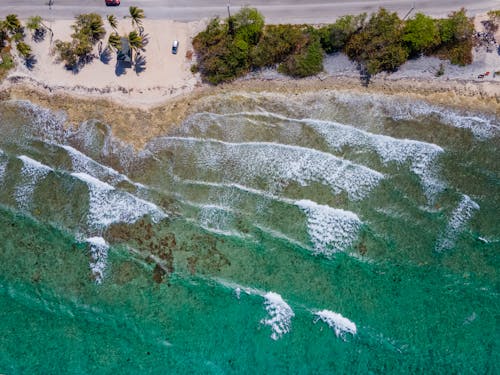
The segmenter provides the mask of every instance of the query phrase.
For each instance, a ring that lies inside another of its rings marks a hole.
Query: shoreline
[[[96,56],[93,61],[76,73],[70,72],[54,58],[52,41],[47,38],[39,43],[29,42],[38,61],[30,71],[14,53],[17,65],[0,84],[0,99],[29,100],[33,103],[52,110],[66,112],[69,126],[75,126],[88,119],[93,119],[111,125],[114,136],[140,149],[150,139],[170,132],[180,125],[186,117],[203,107],[203,99],[215,95],[254,93],[278,93],[291,98],[302,93],[318,92],[323,90],[402,97],[462,111],[478,112],[495,116],[500,119],[500,75],[489,74],[480,80],[478,76],[487,71],[500,71],[500,51],[491,53],[482,47],[473,49],[474,62],[466,67],[458,67],[435,57],[425,57],[409,60],[393,74],[379,73],[372,78],[368,86],[362,84],[356,64],[340,53],[325,56],[323,63],[323,72],[313,77],[297,79],[282,75],[273,69],[250,73],[232,82],[213,86],[201,82],[200,74],[194,74],[190,71],[192,55],[192,37],[205,27],[207,20],[182,23],[169,20],[143,20],[149,41],[146,48],[146,68],[140,72],[129,69],[117,70],[118,64],[116,54],[112,54],[109,60],[104,61]],[[50,23],[54,39],[66,40],[71,31],[71,21],[58,20]],[[118,28],[121,35],[131,30],[129,22],[120,20]],[[486,20],[486,15],[477,15],[474,20],[476,30],[482,30],[482,20]],[[178,54],[171,54],[171,42],[174,38],[180,42]],[[442,67],[444,74],[436,78],[436,73]],[[500,41],[500,29],[494,37]],[[112,32],[106,24],[107,33]]]
[[[93,119],[110,125],[114,136],[138,149],[142,148],[150,139],[166,134],[180,126],[186,117],[196,112],[204,99],[212,96],[228,94],[237,95],[241,93],[276,93],[290,97],[305,93],[324,91],[337,91],[354,93],[393,96],[425,101],[430,104],[465,111],[479,112],[500,117],[500,83],[492,82],[476,82],[468,80],[451,80],[435,82],[424,78],[376,78],[366,87],[361,84],[359,78],[329,76],[325,78],[315,77],[302,79],[276,78],[272,79],[249,77],[232,82],[215,86],[204,84],[196,86],[187,91],[177,93],[156,103],[145,105],[132,100],[119,103],[118,96],[103,97],[99,89],[80,89],[69,90],[39,85],[31,81],[11,82],[0,87],[0,100],[26,100],[54,111],[64,111],[67,115],[67,126],[73,127],[88,119]]]

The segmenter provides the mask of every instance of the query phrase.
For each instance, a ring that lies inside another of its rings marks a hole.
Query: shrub
[[[102,17],[98,14],[94,13],[88,14],[81,14],[76,16],[75,22],[72,26],[74,32],[71,36],[75,39],[88,38],[90,43],[95,44],[104,37],[106,33]]]
[[[433,19],[421,13],[417,13],[415,18],[408,20],[405,25],[402,38],[409,51],[410,55],[416,55],[430,51],[438,45],[439,45],[441,40],[438,25]]]
[[[261,13],[254,8],[250,8],[244,7],[227,22],[232,22],[233,30],[237,38],[244,41],[249,44],[256,44],[261,36],[264,25],[264,18]]]
[[[298,49],[307,43],[308,39],[302,27],[294,25],[270,25],[265,27],[263,34],[259,42],[251,51],[251,58],[252,66],[257,68],[273,66],[282,62]]]
[[[318,28],[318,33],[322,47],[326,53],[334,53],[343,50],[351,36],[362,29],[365,23],[366,17],[366,13],[355,16],[353,15],[347,15],[340,18],[333,24],[325,26],[319,29]]]
[[[375,74],[381,71],[394,71],[408,59],[408,52],[402,45],[402,35],[403,25],[396,13],[390,13],[382,8],[375,14],[373,14],[368,22],[362,30],[351,37],[348,42],[345,49],[347,54],[351,60],[357,61],[366,69],[369,74]]]
[[[309,35],[310,39],[306,45],[297,52],[293,54],[284,62],[279,66],[278,71],[291,76],[300,78],[310,76],[317,74],[323,70],[323,52],[319,38],[315,35]]]
[[[262,32],[264,21],[262,16],[254,9],[244,8],[228,20],[232,23],[233,32],[230,33],[229,23],[222,23],[217,17],[208,24],[206,29],[194,37],[193,42],[193,46],[198,59],[197,67],[203,78],[209,83],[216,84],[229,81],[248,72],[250,65],[250,50],[255,44]]]
[[[442,19],[438,20],[438,24],[440,36],[442,42],[436,50],[435,54],[442,58],[449,59],[451,63],[458,65],[464,65],[472,63],[472,54],[474,27],[472,20],[467,17],[466,14],[465,9],[462,8],[461,10],[451,13],[447,19]]]
[[[67,68],[71,68],[75,67],[78,61],[78,57],[75,51],[73,44],[70,42],[64,42],[56,39],[55,44],[55,49],[58,55],[58,60],[64,63]]]
[[[93,58],[91,55],[95,44],[104,37],[105,33],[104,24],[101,16],[95,13],[88,14],[82,14],[75,17],[75,23],[71,26],[74,31],[72,35],[72,42],[65,42],[58,40],[55,43],[55,49],[58,55],[58,59],[64,62],[66,67],[70,69],[76,68],[78,64],[82,64]]]
[[[488,11],[487,14],[488,15],[490,19],[494,20],[496,19],[500,19],[500,10],[490,10],[492,11]]]

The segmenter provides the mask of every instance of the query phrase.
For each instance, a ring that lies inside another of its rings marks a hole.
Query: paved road
[[[500,8],[500,0],[378,0],[309,0],[277,0],[231,0],[231,10],[235,11],[244,5],[255,6],[264,14],[268,23],[323,23],[330,22],[340,15],[375,11],[382,6],[392,11],[398,11],[402,17],[415,4],[415,10],[436,16],[443,16],[451,11],[464,7],[468,9],[470,14],[474,14]],[[103,15],[113,13],[120,17],[127,13],[128,6],[135,5],[144,9],[147,18],[158,19],[170,19],[182,21],[189,21],[219,15],[223,17],[227,15],[227,0],[122,0],[121,6],[113,8],[106,8],[103,0],[52,0],[54,4],[49,8],[49,0],[0,0],[0,17],[12,13],[18,14],[22,19],[34,15],[39,15],[48,20],[57,19],[70,19],[81,13],[96,12]]]

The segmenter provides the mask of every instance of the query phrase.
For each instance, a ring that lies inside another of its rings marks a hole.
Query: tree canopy
[[[407,21],[404,28],[402,38],[408,48],[411,55],[416,55],[421,53],[428,52],[440,44],[441,40],[438,26],[435,20],[421,13],[417,13],[414,18]]]
[[[363,65],[369,74],[375,74],[382,71],[394,71],[408,59],[408,51],[402,46],[403,22],[396,13],[391,13],[382,8],[377,13],[373,14],[364,28],[350,38],[346,46],[346,54],[353,60],[357,61]]]

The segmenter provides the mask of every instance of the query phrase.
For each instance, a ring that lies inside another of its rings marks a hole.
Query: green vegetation
[[[0,54],[1,59],[0,68],[0,81],[2,81],[5,77],[7,75],[8,71],[14,67],[14,63],[12,57],[9,52],[4,49]]]
[[[92,53],[95,46],[106,34],[101,16],[95,13],[82,14],[75,17],[75,23],[71,26],[74,32],[71,36],[72,40],[69,42],[58,40],[55,41],[55,49],[59,60],[63,62],[68,69],[78,70],[81,66],[95,58]]]
[[[121,39],[117,32],[111,33],[108,39],[108,48],[112,48],[111,49],[116,51],[121,50]]]
[[[116,31],[118,26],[118,22],[116,18],[116,16],[112,15],[107,15],[107,19],[110,26],[114,31]]]
[[[142,26],[142,21],[145,17],[144,12],[142,9],[135,6],[130,6],[129,8],[129,12],[132,24],[133,27],[137,27],[138,28]]]
[[[421,13],[417,13],[415,18],[408,20],[404,26],[402,39],[411,56],[417,56],[423,53],[428,53],[441,43],[441,38],[437,22],[433,19]]]
[[[426,55],[435,55],[454,64],[465,65],[472,61],[473,25],[463,9],[453,13],[444,19],[434,19],[418,12],[412,19],[404,21],[396,13],[392,13],[382,8],[368,18],[366,14],[344,16],[332,24],[317,28],[303,25],[264,25],[264,19],[256,9],[244,8],[226,21],[215,17],[208,25],[206,29],[194,37],[193,44],[198,64],[191,69],[196,72],[200,72],[204,80],[213,84],[230,81],[245,74],[251,70],[278,66],[278,71],[294,77],[307,77],[318,73],[323,69],[322,60],[325,53],[345,52],[351,60],[358,62],[362,72],[366,72],[367,77],[382,71],[393,72],[410,58]]]
[[[17,43],[16,47],[19,53],[24,59],[28,59],[31,55],[31,47],[25,43],[21,41]]]
[[[326,53],[330,54],[335,52],[342,51],[351,37],[363,29],[367,17],[366,12],[357,16],[347,15],[340,18],[334,23],[320,28],[318,31],[322,47]]]
[[[487,15],[491,18],[489,19],[500,19],[500,10],[490,10],[492,11],[488,11]]]
[[[198,65],[193,69],[199,71],[207,82],[214,84],[230,81],[254,69],[279,65],[279,71],[295,77],[303,77],[316,74],[323,69],[322,63],[323,53],[316,31],[309,27],[290,25],[284,25],[264,26],[264,18],[256,9],[248,8],[244,8],[224,22],[217,18],[213,19],[204,31],[198,34],[193,41],[193,46],[198,58]]]
[[[314,34],[310,34],[307,39],[308,39],[305,45],[287,58],[283,63],[279,65],[278,70],[280,72],[294,77],[301,78],[314,75],[320,73],[323,69],[323,50],[322,50],[319,38]]]
[[[441,39],[441,43],[437,48],[434,54],[441,58],[450,60],[451,64],[462,65],[466,65],[472,63],[472,54],[474,27],[472,20],[466,16],[466,11],[462,7],[462,9],[449,15],[449,17],[445,19],[441,19],[437,21]]]
[[[404,47],[402,42],[403,30],[403,21],[399,19],[397,13],[390,13],[382,8],[375,14],[373,14],[369,21],[361,30],[350,38],[345,47],[345,51],[350,59],[358,62],[365,67],[367,72],[372,75],[382,71],[394,71],[408,59],[408,50]]]
[[[131,51],[136,53],[137,55],[138,50],[142,49],[143,47],[143,38],[135,30],[133,31],[132,31],[128,34],[127,38]]]
[[[296,52],[301,46],[305,46],[308,42],[308,36],[303,26],[291,25],[270,25],[265,27],[259,43],[252,49],[250,58],[254,67],[258,68],[274,66],[283,62],[290,56]]]

